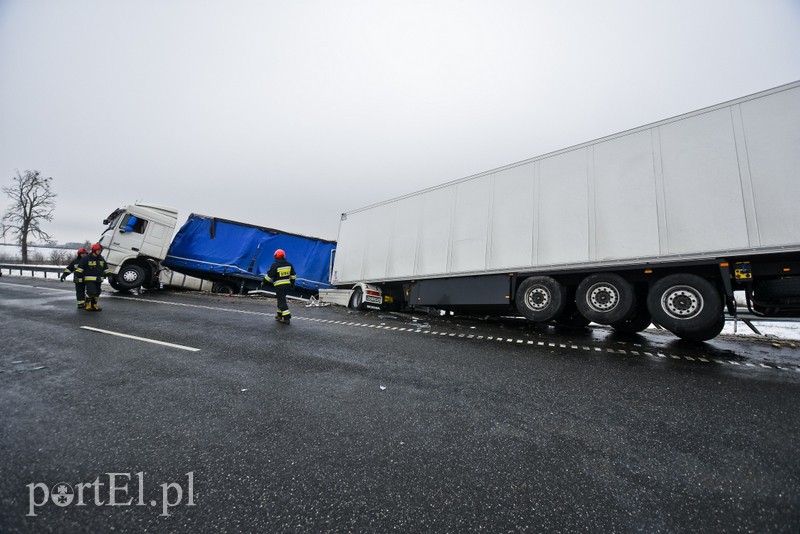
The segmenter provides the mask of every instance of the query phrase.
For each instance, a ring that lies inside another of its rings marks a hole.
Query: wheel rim
[[[593,310],[599,312],[607,312],[614,309],[620,303],[620,295],[618,290],[615,286],[605,283],[598,283],[591,286],[586,293],[586,297],[587,305]]]
[[[125,270],[122,274],[122,278],[124,282],[131,283],[136,282],[138,279],[138,273],[134,270]]]
[[[702,311],[704,304],[703,298],[699,291],[690,286],[676,286],[671,288],[663,294],[662,301],[662,307],[665,312],[673,317],[683,319],[695,317]]]
[[[541,311],[547,309],[553,299],[549,291],[544,286],[536,286],[529,289],[525,294],[525,303],[528,308],[535,311]]]

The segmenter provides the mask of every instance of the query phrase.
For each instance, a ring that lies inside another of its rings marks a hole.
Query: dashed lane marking
[[[418,328],[404,328],[381,325],[334,320],[300,317],[294,316],[296,320],[317,322],[347,326],[357,326],[394,331],[403,331],[407,333],[417,333],[427,335],[471,339],[478,341],[503,341],[511,343],[534,345],[541,347],[547,346],[575,350],[602,352],[604,348],[598,347],[590,347],[559,343],[508,338],[472,334],[467,336],[455,333],[441,332]],[[789,367],[761,363],[757,365],[747,362],[742,363],[731,360],[726,360],[704,356],[693,357],[655,352],[605,348],[609,354],[619,354],[629,356],[639,356],[643,355],[650,358],[670,359],[694,362],[698,365],[715,363],[721,365],[731,365],[743,370],[748,369],[767,369],[800,372],[800,367]],[[153,300],[147,300],[138,298],[112,295],[111,298],[193,308],[205,309],[261,316],[273,316],[269,313],[241,310],[210,306]]]

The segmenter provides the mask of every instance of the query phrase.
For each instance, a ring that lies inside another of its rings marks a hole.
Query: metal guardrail
[[[38,265],[16,264],[11,264],[5,263],[0,265],[0,276],[4,271],[8,271],[9,276],[13,272],[19,272],[19,276],[23,276],[23,273],[30,273],[33,277],[35,272],[39,272],[44,273],[45,279],[49,273],[55,273],[55,278],[57,278],[63,273],[67,266],[50,266]]]
[[[162,281],[165,286],[176,287],[184,289],[199,291],[211,291],[212,287],[212,282],[196,278],[173,272],[168,270],[164,270],[162,275]],[[57,266],[18,264],[0,263],[0,277],[5,272],[10,275],[13,273],[23,276],[27,274],[34,277],[36,272],[43,273],[45,279],[49,273],[54,273],[57,280],[64,271],[67,265],[61,266]]]

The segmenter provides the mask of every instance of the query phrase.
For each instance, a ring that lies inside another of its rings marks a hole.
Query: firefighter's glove
[[[65,281],[66,276],[62,275],[60,278],[60,281],[63,282]]]

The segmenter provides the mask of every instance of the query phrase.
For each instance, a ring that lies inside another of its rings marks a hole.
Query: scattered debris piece
[[[243,388],[242,390],[241,388],[241,392],[245,392],[249,390],[247,388]]]
[[[379,386],[381,391],[386,390],[386,386],[382,385]]]
[[[47,366],[38,366],[33,368],[29,370],[31,370],[36,371],[34,370],[39,370],[47,368]]]
[[[311,296],[308,302],[305,307],[322,307],[331,306],[331,302],[323,302],[320,298],[312,296]]]
[[[776,348],[780,348],[783,346],[779,343],[772,343],[772,346]]]

